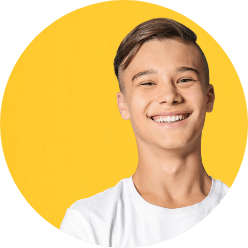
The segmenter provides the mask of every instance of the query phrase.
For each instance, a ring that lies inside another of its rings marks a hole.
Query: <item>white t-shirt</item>
[[[145,246],[158,243],[179,235],[192,227],[203,219],[213,210],[226,194],[229,188],[219,180],[212,179],[212,186],[208,195],[203,201],[193,205],[185,207],[173,209],[165,208],[151,204],[144,200],[135,188],[132,177],[122,180],[114,187],[106,190],[89,198],[83,199],[76,202],[68,209],[60,227],[60,230],[74,237],[93,244],[111,247],[130,247]]]

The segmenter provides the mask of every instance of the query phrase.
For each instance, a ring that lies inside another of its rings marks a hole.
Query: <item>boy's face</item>
[[[205,66],[203,58],[199,50],[194,44],[190,43],[186,44],[172,39],[160,40],[152,40],[145,43],[140,49],[126,70],[120,73],[120,80],[124,85],[125,93],[117,92],[117,99],[118,107],[123,118],[131,120],[132,126],[136,136],[137,142],[142,142],[168,149],[182,148],[201,138],[201,134],[205,119],[206,112],[211,112],[213,107],[214,97],[213,85],[206,85],[206,77]]]

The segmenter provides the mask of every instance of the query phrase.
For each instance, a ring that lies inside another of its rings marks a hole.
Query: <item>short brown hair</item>
[[[196,34],[191,30],[182,24],[177,22],[174,20],[166,18],[156,18],[142,23],[135,27],[122,41],[117,51],[114,61],[114,68],[117,79],[118,79],[120,91],[123,92],[124,90],[124,85],[120,81],[119,74],[120,70],[125,70],[129,65],[143,44],[148,41],[154,39],[162,40],[167,38],[174,39],[178,39],[184,42],[191,42],[195,44],[199,49],[203,57],[205,62],[206,72],[206,77],[207,85],[209,82],[209,71],[207,61],[205,56],[201,49],[196,42],[197,38]]]

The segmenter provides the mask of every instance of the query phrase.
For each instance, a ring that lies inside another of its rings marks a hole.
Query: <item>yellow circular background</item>
[[[134,27],[144,21],[159,17],[167,17],[182,23],[192,29],[198,35],[198,43],[206,55],[210,69],[210,82],[215,86],[216,99],[213,112],[208,114],[203,132],[202,149],[203,163],[209,175],[231,186],[238,172],[244,154],[247,135],[247,112],[244,94],[237,74],[227,55],[213,38],[199,26],[184,16],[166,8],[148,3],[133,1],[111,1],[88,6],[66,15],[49,26],[34,39],[22,54],[15,66],[7,84],[2,103],[1,118],[1,132],[3,151],[11,174],[20,191],[32,207],[45,219],[58,229],[68,207],[77,200],[88,197],[116,185],[121,179],[129,177],[134,173],[137,165],[137,150],[134,136],[130,122],[123,120],[119,114],[116,102],[116,94],[119,89],[113,66],[113,60],[120,42]]]

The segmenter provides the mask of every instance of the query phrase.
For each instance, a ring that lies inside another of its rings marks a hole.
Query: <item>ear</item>
[[[207,112],[212,112],[215,98],[214,88],[213,85],[209,84],[207,87]]]
[[[118,92],[117,95],[117,102],[118,108],[122,117],[124,120],[128,120],[130,118],[129,114],[125,100],[125,98],[123,94],[124,93]]]

